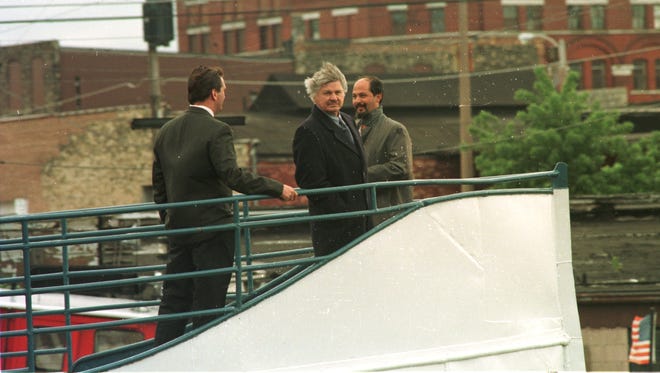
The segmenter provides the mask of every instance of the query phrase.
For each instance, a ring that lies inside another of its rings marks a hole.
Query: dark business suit
[[[351,132],[354,143],[346,140],[342,131],[324,112],[314,105],[311,115],[303,121],[296,131],[293,142],[293,154],[296,167],[295,176],[297,184],[304,189],[310,189],[358,184],[366,182],[366,162],[360,138],[357,132],[352,118],[347,114],[339,113]],[[311,224],[312,240],[316,255],[326,255],[340,248],[367,230],[367,220],[364,216],[350,219],[318,221]],[[367,192],[363,190],[357,190],[346,192],[308,196],[310,215],[316,215],[363,210],[368,206]]]
[[[230,197],[233,189],[245,194],[266,194],[279,198],[284,187],[280,182],[255,175],[238,167],[233,142],[232,131],[228,125],[214,118],[205,109],[191,106],[186,112],[165,124],[158,133],[154,146],[153,180],[154,198],[155,203],[165,203]],[[234,231],[218,231],[170,236],[169,241],[167,274],[229,267],[233,266],[234,254]],[[224,307],[231,274],[165,281],[159,313],[165,314]],[[233,213],[229,204],[211,204],[169,209],[160,213],[167,229],[171,229],[228,223]],[[185,327],[186,319],[159,322],[156,334],[156,343],[163,343],[182,334]],[[193,319],[193,327],[199,326],[218,316],[207,316]]]

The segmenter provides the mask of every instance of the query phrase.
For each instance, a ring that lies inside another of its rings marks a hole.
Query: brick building
[[[459,2],[374,0],[360,2],[350,1],[249,0],[216,2],[191,0],[177,0],[179,48],[182,52],[230,55],[294,55],[297,73],[306,73],[318,65],[317,60],[324,57],[335,61],[349,72],[417,72],[451,73],[457,71],[457,39],[460,23]],[[542,33],[547,39],[537,38],[532,42],[542,63],[557,61],[559,41],[563,41],[569,67],[581,73],[584,90],[625,87],[628,101],[634,104],[657,102],[660,98],[660,0],[476,0],[468,2],[466,25],[470,39],[471,71],[487,71],[503,66],[524,66],[525,60],[512,63],[511,52],[499,53],[497,58],[486,52],[496,47],[514,48],[521,32]],[[361,62],[351,60],[361,51]],[[365,51],[373,54],[372,58],[364,58]],[[309,59],[315,51],[318,57]]]
[[[192,66],[201,63],[225,66],[229,88],[226,111],[246,116],[246,125],[234,127],[235,137],[255,146],[259,161],[253,166],[261,173],[292,183],[290,141],[296,126],[312,106],[302,92],[302,77],[317,69],[322,59],[336,62],[349,76],[370,71],[387,79],[386,113],[408,125],[415,144],[415,175],[420,178],[458,178],[458,88],[455,75],[459,65],[458,2],[408,1],[345,1],[250,0],[230,1],[179,0],[176,5],[180,55],[160,55],[163,101],[173,114],[185,107],[185,80]],[[0,48],[0,85],[8,89],[0,91],[0,147],[0,202],[27,199],[30,212],[90,207],[141,202],[148,199],[151,130],[130,130],[131,119],[149,116],[148,58],[146,52],[60,48],[55,41]],[[569,67],[582,72],[582,87],[615,102],[614,107],[660,101],[660,20],[660,0],[477,0],[468,2],[468,30],[474,106],[507,116],[518,109],[513,101],[492,104],[494,98],[508,99],[514,87],[510,82],[522,83],[518,88],[530,87],[525,75],[533,64],[557,61],[558,53],[551,43],[538,38],[526,46],[517,40],[521,31],[539,32],[565,44]],[[639,245],[630,239],[643,237],[647,249],[658,245],[657,210],[620,230],[618,240],[596,241],[612,231],[612,225],[597,218],[591,221],[582,215],[573,226],[576,276],[589,368],[593,370],[625,370],[626,338],[632,313],[641,313],[659,301],[655,278],[645,278],[647,289],[637,298],[629,296],[640,289],[625,283],[645,273],[657,273],[655,262],[634,263],[640,271],[624,276],[612,269],[613,258],[626,249],[634,253]],[[656,115],[648,108],[637,108],[626,115],[642,117],[647,130],[658,129]],[[514,74],[507,79],[487,82],[493,71]],[[598,264],[601,278],[593,278],[593,263]],[[631,221],[620,212],[619,224]],[[608,281],[614,277],[619,282],[615,289]],[[391,82],[402,82],[396,89]]]
[[[62,48],[56,40],[37,43],[4,47],[0,48],[0,85],[9,89],[0,90],[0,117],[7,117],[34,114],[53,113],[133,105],[149,104],[151,95],[148,52],[143,51],[103,50],[79,48]],[[177,111],[187,107],[186,85],[188,76],[192,68],[200,64],[211,65],[221,65],[225,70],[229,91],[225,112],[242,112],[250,103],[270,74],[292,71],[291,59],[230,57],[214,55],[159,53],[161,100],[166,110]]]

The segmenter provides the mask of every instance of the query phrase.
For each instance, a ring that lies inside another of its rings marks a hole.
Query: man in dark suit
[[[226,88],[222,68],[199,66],[191,72],[188,82],[188,100],[191,106],[184,113],[168,122],[160,130],[154,142],[153,182],[154,200],[157,204],[230,197],[233,190],[246,194],[266,194],[287,201],[294,200],[298,194],[294,189],[275,180],[255,175],[237,166],[232,131],[228,125],[214,118],[215,114],[223,109]],[[229,230],[169,236],[167,274],[172,274],[231,267],[234,262],[234,232]],[[224,307],[231,274],[224,274],[164,281],[159,314],[168,314]],[[231,223],[232,210],[229,204],[209,204],[160,210],[161,218],[167,228],[172,229]],[[158,322],[155,339],[157,344],[162,344],[183,334],[187,319],[178,319]],[[193,317],[193,327],[199,327],[217,316]]]
[[[314,104],[311,115],[304,120],[297,129],[293,141],[293,152],[296,168],[295,175],[297,184],[301,187],[307,189],[352,185],[366,182],[366,163],[361,141],[351,116],[341,112],[347,90],[347,83],[343,74],[335,65],[325,62],[321,69],[305,80],[306,91]],[[320,256],[332,253],[363,233],[368,229],[366,216],[361,216],[347,219],[318,221],[311,224],[312,238],[315,255]],[[317,215],[364,210],[368,207],[368,194],[364,189],[344,192],[308,196],[310,215]]]

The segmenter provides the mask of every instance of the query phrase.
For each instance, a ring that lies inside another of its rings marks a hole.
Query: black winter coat
[[[367,182],[365,156],[360,137],[357,132],[353,119],[345,113],[339,113],[352,132],[354,144],[346,140],[340,128],[323,112],[315,105],[310,116],[300,124],[296,131],[293,142],[293,154],[296,167],[295,176],[297,184],[304,189],[311,189],[359,184]],[[311,224],[312,239],[316,255],[326,255],[340,248],[363,233],[368,229],[366,216],[348,219],[319,221]],[[318,215],[363,210],[368,208],[368,192],[361,190],[308,196],[310,215]]]

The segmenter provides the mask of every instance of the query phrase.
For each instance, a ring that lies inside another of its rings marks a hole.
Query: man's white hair
[[[345,94],[348,90],[348,86],[347,81],[344,75],[337,66],[329,62],[324,62],[321,68],[310,77],[306,78],[304,82],[306,92],[311,100],[314,101],[314,98],[322,86],[332,82],[339,81]]]

